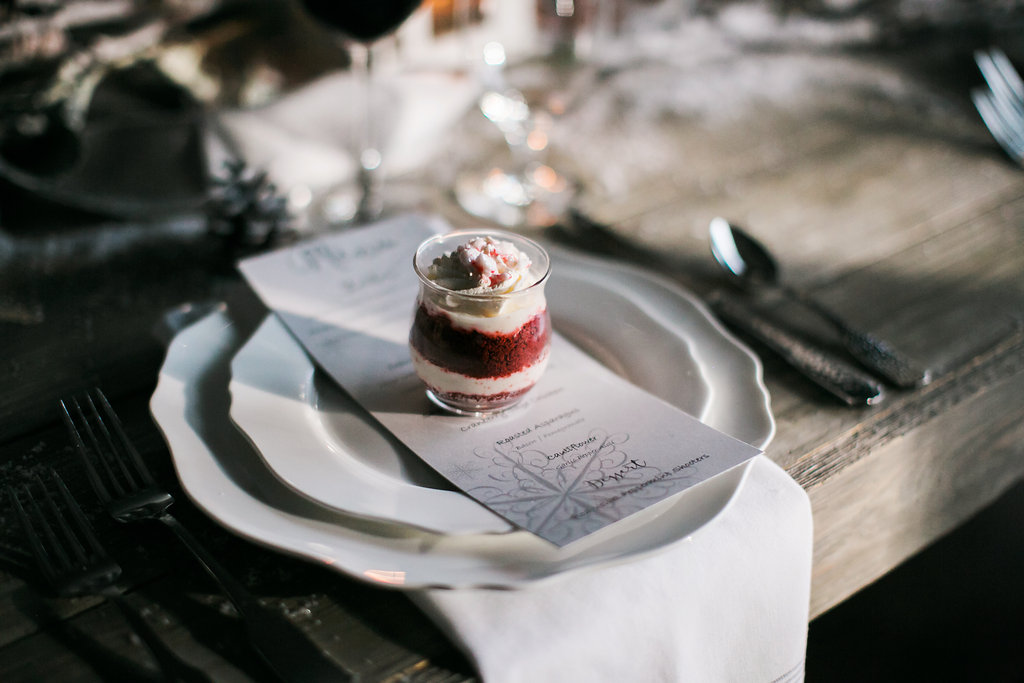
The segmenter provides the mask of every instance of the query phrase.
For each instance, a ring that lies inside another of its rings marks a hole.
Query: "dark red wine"
[[[319,21],[339,30],[361,42],[373,42],[395,29],[421,4],[422,0],[301,0],[309,14]]]

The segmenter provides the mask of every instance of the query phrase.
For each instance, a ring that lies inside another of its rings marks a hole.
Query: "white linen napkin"
[[[362,144],[360,122],[365,104],[359,81],[351,73],[343,71],[329,74],[261,108],[220,111],[216,123],[208,132],[206,143],[210,167],[219,175],[224,161],[238,154],[253,168],[267,173],[270,180],[287,196],[309,192],[316,194],[339,183],[352,182],[356,172],[356,160]],[[374,123],[388,176],[398,176],[422,167],[437,156],[445,139],[443,133],[452,129],[474,103],[480,88],[479,83],[460,73],[422,70],[394,76],[376,85],[376,100],[380,100]]]
[[[603,568],[568,573],[523,590],[462,589],[417,591],[411,596],[471,658],[486,683],[539,683],[547,681],[600,681],[790,683],[803,680],[809,605],[812,535],[810,501],[802,488],[766,456],[759,456],[751,461],[740,489],[724,510],[696,533],[652,555]]]

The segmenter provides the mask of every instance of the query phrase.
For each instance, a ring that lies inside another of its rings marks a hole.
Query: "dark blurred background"
[[[937,682],[1018,683],[1024,680],[1024,483],[1019,483],[997,501],[956,530],[810,624],[807,669],[807,683],[914,682]]]

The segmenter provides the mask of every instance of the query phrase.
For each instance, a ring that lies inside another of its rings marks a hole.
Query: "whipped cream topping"
[[[537,281],[530,273],[531,260],[510,242],[497,240],[489,236],[480,236],[471,239],[451,252],[435,259],[428,269],[425,276],[445,288],[467,294],[501,294],[524,289]]]

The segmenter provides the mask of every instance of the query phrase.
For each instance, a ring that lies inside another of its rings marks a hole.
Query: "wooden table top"
[[[1002,154],[971,107],[967,88],[976,82],[967,41],[910,53],[899,50],[845,54],[822,51],[760,55],[756,78],[801,73],[791,93],[741,89],[751,73],[736,69],[739,93],[723,89],[721,116],[708,116],[707,101],[679,115],[657,110],[640,120],[616,110],[631,102],[609,97],[603,114],[576,121],[576,135],[559,149],[560,163],[579,170],[591,187],[580,204],[622,243],[554,230],[541,235],[586,249],[609,243],[612,255],[650,268],[703,296],[723,284],[710,258],[705,229],[714,214],[739,221],[776,251],[788,282],[807,288],[850,321],[890,341],[933,372],[934,381],[918,390],[892,390],[878,407],[846,408],[750,339],[763,364],[778,432],[766,452],[804,487],[812,500],[815,532],[811,617],[826,611],[968,518],[1024,475],[1024,172]],[[51,463],[65,473],[105,542],[124,566],[128,596],[176,649],[219,680],[271,680],[252,654],[212,583],[160,530],[115,525],[92,500],[57,412],[57,399],[97,384],[105,388],[152,466],[173,482],[171,464],[147,408],[164,349],[152,331],[162,312],[183,302],[230,298],[242,287],[220,242],[208,236],[198,214],[120,222],[62,211],[7,184],[0,186],[0,482],[14,481],[35,462]],[[244,541],[211,522],[180,494],[176,512],[256,594],[281,610],[344,667],[367,681],[472,679],[472,666],[404,594],[370,586]],[[23,546],[6,502],[0,509],[0,681],[137,679],[149,659],[111,605],[97,598],[53,599],[19,563]],[[462,225],[476,222],[455,209],[443,188],[435,188],[427,205]],[[662,69],[647,74],[651,91],[701,76]],[[820,337],[820,330],[785,310],[795,328]]]

